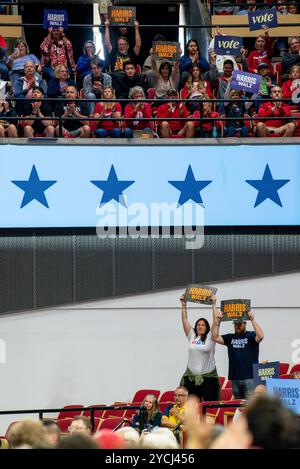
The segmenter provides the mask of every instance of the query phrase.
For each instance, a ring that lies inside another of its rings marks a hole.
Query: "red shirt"
[[[152,109],[150,104],[148,103],[143,103],[143,107],[138,109],[137,112],[134,108],[132,104],[127,104],[124,111],[124,118],[132,118],[137,117],[136,121],[124,121],[126,129],[127,128],[131,128],[137,130],[139,130],[147,128],[152,128],[153,125],[151,121],[139,121],[138,119],[141,118],[151,118],[152,116]]]
[[[259,63],[264,63],[271,64],[272,56],[272,42],[270,38],[266,38],[265,49],[265,50],[260,52],[256,50],[251,51],[249,55],[247,60],[248,68],[248,72],[252,73],[256,73],[253,71],[258,69],[257,68]]]
[[[157,110],[156,114],[158,118],[164,118],[167,122],[169,118],[173,118],[180,117],[184,118],[188,117],[189,113],[185,105],[183,103],[182,108],[182,116],[180,113],[180,103],[176,103],[176,107],[171,110],[170,107],[169,102],[158,107]],[[186,121],[179,121],[173,120],[175,121],[169,121],[169,125],[172,131],[178,131],[185,125]],[[158,126],[160,126],[162,122],[163,121],[158,121]],[[171,101],[170,104],[172,103]]]
[[[203,124],[203,128],[204,132],[209,132],[211,131],[213,126],[215,125],[218,129],[221,127],[221,122],[217,120],[215,121],[205,121],[205,117],[210,118],[220,118],[220,114],[216,112],[212,111],[211,111],[204,115],[202,120]],[[192,114],[191,118],[199,119],[197,120],[199,121],[193,121],[194,126],[196,127],[200,126],[200,120],[199,122],[200,116],[200,111],[196,111]]]
[[[194,92],[193,85],[190,91],[188,88],[188,84],[186,82],[182,90],[181,95],[182,99],[184,99],[188,97],[189,93]],[[208,81],[204,80],[203,83],[204,83],[205,93],[210,97],[208,98],[212,98],[212,92],[211,87]],[[198,91],[201,92],[201,89]]]
[[[97,121],[93,121],[96,122],[97,128],[101,128],[107,130],[112,130],[116,128],[119,128],[119,121],[105,120],[101,120]],[[113,103],[112,104],[112,108],[108,109],[106,109],[103,115],[103,117],[107,118],[112,117],[113,112],[118,112],[122,115],[122,110],[121,105],[117,102]],[[104,110],[104,103],[100,102],[98,102],[95,107],[94,111],[94,115],[97,114],[101,114]]]
[[[261,104],[259,110],[258,117],[278,117],[278,120],[274,119],[275,120],[261,120],[257,119],[257,122],[262,122],[269,127],[278,128],[288,123],[288,120],[283,120],[279,117],[289,117],[291,114],[290,106],[284,103],[283,104],[282,108],[277,108],[273,109],[275,105],[274,102],[268,102]]]

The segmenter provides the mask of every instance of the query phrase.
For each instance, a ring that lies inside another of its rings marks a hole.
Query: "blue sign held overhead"
[[[260,30],[264,28],[264,27],[271,28],[276,28],[278,25],[277,16],[277,12],[275,8],[269,8],[271,9],[257,10],[252,12],[252,11],[248,12],[249,30],[252,31]]]
[[[243,38],[238,36],[228,36],[218,35],[220,36],[215,36],[214,41],[214,51],[219,55],[228,55],[235,56],[240,55],[240,50],[243,45]]]
[[[232,74],[231,89],[241,90],[247,92],[254,93],[258,93],[259,91],[260,86],[261,82],[261,76],[257,74],[252,74],[250,73],[237,70],[234,70]]]
[[[300,380],[296,379],[267,379],[266,382],[267,390],[269,394],[274,395],[280,397],[286,406],[293,411],[298,415],[300,415]]]
[[[68,15],[66,10],[64,10],[44,9],[44,15],[43,26],[46,30],[50,27],[55,28],[53,29],[62,27],[67,30],[68,24]]]
[[[254,386],[260,385],[264,385],[266,384],[266,380],[269,379],[279,378],[280,370],[279,362],[275,362],[271,362],[264,364],[253,364],[253,374]]]

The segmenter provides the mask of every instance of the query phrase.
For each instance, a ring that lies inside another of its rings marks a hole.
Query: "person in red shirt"
[[[95,136],[99,138],[107,138],[105,137],[120,138],[121,136],[121,130],[120,126],[119,121],[114,120],[110,120],[110,118],[121,118],[122,110],[120,103],[116,102],[112,102],[108,100],[115,99],[114,91],[112,87],[105,87],[103,91],[103,95],[104,101],[98,102],[95,107],[93,117],[100,119],[97,121],[91,121],[89,126],[92,126],[92,122],[95,122],[96,124]],[[105,118],[107,120],[101,120],[101,118]]]
[[[152,118],[152,109],[150,104],[141,100],[145,99],[145,94],[143,88],[139,86],[136,86],[130,89],[128,97],[134,101],[126,105],[124,112],[124,118],[136,118],[136,120],[132,120],[128,121],[124,120],[125,124],[124,135],[125,138],[133,138],[133,130],[141,130],[150,131],[153,125],[151,121],[143,120],[139,120],[139,118]]]
[[[182,90],[181,95],[182,99],[191,98],[195,97],[200,95],[207,94],[209,98],[212,98],[212,92],[211,87],[208,81],[203,79],[200,66],[197,64],[195,64],[191,67],[189,75],[185,84]]]
[[[216,131],[216,137],[220,135],[221,126],[221,122],[219,120],[213,121],[208,121],[204,118],[220,118],[220,114],[216,112],[212,111],[212,102],[203,102],[203,113],[202,124],[203,132],[202,136],[204,137],[211,138],[214,126]],[[193,123],[195,130],[195,137],[201,137],[201,127],[200,123],[201,117],[200,110],[196,110],[191,117],[197,119]],[[203,99],[210,99],[207,95]]]
[[[259,63],[264,63],[271,64],[273,50],[272,47],[272,42],[268,34],[268,29],[266,26],[264,29],[265,32],[264,35],[260,35],[256,38],[255,45],[255,50],[251,51],[248,57],[247,62],[248,68],[248,72],[253,73],[258,73],[258,67]]]
[[[161,105],[157,109],[156,114],[158,118],[162,118],[167,120],[162,121],[158,121],[159,133],[161,138],[169,138],[173,135],[182,135],[188,138],[193,137],[195,133],[195,129],[194,125],[192,121],[188,121],[174,120],[168,121],[169,118],[188,118],[189,113],[184,103],[181,103],[174,101],[178,97],[178,93],[175,89],[171,89],[167,91],[167,95],[169,102]]]
[[[259,109],[258,117],[276,117],[279,119],[259,121],[259,118],[257,120],[258,122],[256,126],[256,135],[259,137],[267,137],[272,134],[281,136],[285,137],[289,137],[293,136],[295,131],[296,125],[294,122],[289,122],[285,119],[282,119],[282,117],[291,117],[291,110],[289,105],[279,100],[282,99],[282,91],[280,87],[276,85],[271,90],[270,96],[274,100],[271,102],[267,102],[262,104]]]
[[[283,97],[292,99],[293,95],[298,95],[300,91],[300,65],[295,65],[291,67],[289,74],[289,79],[283,83],[282,89]],[[292,102],[289,104],[293,105]]]

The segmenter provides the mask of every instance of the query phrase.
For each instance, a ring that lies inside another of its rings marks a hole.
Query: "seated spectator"
[[[199,110],[195,110],[191,117],[192,118],[197,119],[193,123],[195,127],[195,137],[203,137],[208,138],[217,137],[221,135],[221,124],[220,120],[212,121],[208,121],[204,118],[220,118],[220,114],[216,112],[212,111],[212,103],[208,102],[204,102],[202,106],[203,106],[203,114],[202,118]],[[207,99],[209,98],[206,94],[203,99]],[[201,130],[201,122],[202,124],[202,133]]]
[[[17,120],[15,119],[11,119],[7,120],[6,117],[12,118],[16,116],[15,110],[14,109],[9,103],[6,99],[5,101],[0,100],[0,138],[8,137],[13,138],[14,138],[18,137],[17,128],[16,129]]]
[[[282,87],[282,91],[284,99],[285,98],[291,98],[295,93],[295,95],[299,94],[300,90],[300,65],[295,65],[291,67],[289,74],[289,80],[285,81]],[[291,99],[290,105],[293,105],[293,101]]]
[[[151,65],[152,69],[147,73],[147,80],[148,86],[154,83],[155,92],[156,98],[160,99],[162,98],[166,98],[167,91],[171,88],[178,90],[180,76],[179,67],[179,57],[176,61],[173,68],[170,62],[166,61],[162,61],[158,69],[154,56],[152,48],[150,51],[151,59]]]
[[[229,86],[225,94],[225,99],[229,96],[231,101],[224,102],[226,119],[225,124],[225,132],[228,137],[236,137],[238,132],[241,137],[248,137],[249,130],[244,121],[245,107],[245,103],[236,100],[242,99],[244,95],[243,91],[239,90],[230,90]],[[230,118],[241,118],[236,120],[230,120]]]
[[[189,138],[193,137],[195,132],[194,125],[192,121],[185,121],[177,120],[168,122],[168,118],[187,118],[189,114],[188,110],[184,104],[174,101],[177,97],[178,100],[178,93],[175,89],[171,89],[167,92],[167,96],[170,102],[160,105],[157,109],[156,114],[158,118],[166,119],[163,121],[158,121],[158,125],[160,137],[165,138],[169,138],[173,135],[181,135],[185,137]]]
[[[181,425],[183,425],[184,421],[185,413],[187,407],[188,393],[187,389],[181,385],[180,387],[176,388],[174,392],[174,401],[175,399],[174,405],[170,404],[166,409],[163,414],[161,422],[162,427],[166,427],[172,430],[176,429],[180,429]]]
[[[217,90],[216,97],[218,99],[224,99],[225,93],[230,82],[232,78],[233,67],[234,67],[232,60],[225,60],[223,66],[223,73],[218,72],[215,64],[216,62],[216,54],[211,54],[211,69],[208,75],[209,80],[213,87]],[[220,112],[224,112],[224,105],[221,101],[218,105]]]
[[[270,67],[268,63],[260,63],[258,66],[258,73],[262,78],[257,98],[257,100],[255,103],[255,112],[258,112],[259,108],[261,104],[261,100],[268,99],[270,96],[270,91],[273,86],[276,85],[276,81],[274,77],[270,74]]]
[[[212,91],[210,86],[209,81],[203,79],[200,67],[197,65],[192,65],[186,82],[182,90],[181,95],[182,99],[202,97],[204,95],[208,95],[209,98],[212,98]]]
[[[88,40],[84,42],[83,53],[79,58],[76,65],[76,70],[82,82],[85,76],[90,73],[90,64],[92,59],[99,59],[98,55],[96,55],[96,47],[94,42],[90,40]]]
[[[85,98],[90,99],[97,99],[96,95],[98,90],[95,90],[95,81],[93,81],[93,78],[97,78],[101,80],[103,88],[110,87],[112,83],[111,77],[106,73],[102,72],[105,66],[105,62],[103,60],[96,58],[92,58],[90,64],[90,73],[86,75],[83,81],[83,87]],[[95,102],[89,102],[88,107],[90,115],[92,115],[94,111],[95,106]]]
[[[109,19],[106,19],[105,24],[105,45],[107,48],[109,53],[111,72],[122,72],[123,68],[124,62],[131,60],[134,64],[138,64],[138,57],[140,53],[141,47],[141,39],[139,31],[139,24],[136,20],[134,24],[135,30],[135,46],[131,52],[128,39],[124,36],[120,36],[117,40],[117,44],[116,48],[113,48],[110,37],[110,23]]]
[[[129,94],[130,88],[137,86],[143,87],[144,92],[146,92],[146,87],[145,76],[141,74],[136,73],[135,65],[132,61],[128,60],[128,61],[123,63],[124,71],[116,73],[112,73],[113,86],[115,90],[117,99],[127,99]],[[126,107],[122,103],[122,108]]]
[[[57,65],[63,65],[68,68],[68,62],[69,62],[72,72],[76,72],[76,66],[74,61],[73,52],[73,47],[71,41],[67,39],[67,38],[62,27],[53,29],[51,26],[48,30],[48,34],[40,46],[41,54],[41,63],[43,67],[43,72],[48,80],[54,76],[54,70]]]
[[[1,34],[0,35],[0,78],[4,80],[8,80],[8,69],[5,63],[5,58],[7,45],[5,40]]]
[[[122,109],[120,103],[116,102],[110,102],[109,99],[115,99],[114,91],[112,87],[106,87],[103,91],[103,96],[104,100],[96,104],[93,117],[99,119],[99,121],[96,121],[94,125],[96,125],[95,136],[99,138],[111,137],[112,138],[120,138],[121,134],[120,121],[110,120],[111,117],[116,118],[121,118],[122,113]],[[102,117],[108,120],[101,120]]]
[[[24,130],[24,138],[32,138],[35,136],[40,136],[49,138],[54,137],[54,124],[52,114],[52,110],[49,104],[43,100],[43,90],[38,86],[34,86],[32,89],[32,99],[40,99],[40,101],[34,101],[26,100],[23,106],[23,112],[22,117],[28,117],[28,120],[22,120],[21,124]],[[38,117],[42,119],[35,120],[31,117],[37,118]]]
[[[282,0],[277,0],[276,3],[276,8],[277,14],[282,15],[287,15],[288,13],[287,9],[285,4],[286,2]]]
[[[42,89],[43,94],[45,95],[47,91],[47,86],[45,81],[41,78],[39,74],[35,73],[35,64],[31,61],[27,61],[24,66],[24,76],[17,78],[13,85],[14,93],[15,98],[25,98],[29,99],[32,97],[33,87],[38,86]],[[16,105],[17,114],[19,115],[23,114],[22,107],[22,102],[18,101]]]
[[[75,82],[71,79],[69,73],[68,68],[63,65],[58,65],[54,71],[54,77],[49,80],[47,92],[48,97],[53,98],[59,98],[64,96],[67,86],[71,85],[76,86]],[[55,108],[57,102],[51,107]]]
[[[236,62],[235,57],[230,55],[216,55],[216,59],[214,63],[216,66],[218,70],[218,72],[222,73],[225,60],[231,60],[233,64],[234,69],[238,70],[238,66]],[[215,55],[214,49],[215,47],[215,37],[213,37],[210,42],[208,47],[208,51],[210,58],[212,53]],[[222,34],[220,29],[218,25],[214,36],[225,35],[223,34]]]
[[[240,7],[241,9],[237,12],[234,14],[239,15],[248,15],[249,11],[250,12],[256,11],[257,7],[256,4],[256,0],[244,0],[244,6]]]
[[[24,67],[26,63],[30,61],[33,62],[36,67],[36,71],[39,73],[43,70],[38,59],[34,54],[30,54],[28,46],[26,42],[21,40],[16,43],[14,53],[6,57],[6,63],[9,70],[9,78],[13,84],[20,77],[24,76]]]
[[[133,138],[134,134],[134,130],[141,130],[150,131],[153,125],[151,121],[140,121],[139,118],[147,118],[151,119],[152,115],[152,111],[150,103],[139,101],[145,98],[145,94],[143,88],[137,86],[130,89],[129,94],[129,99],[133,99],[133,102],[126,105],[124,112],[124,118],[137,118],[133,121],[124,121],[125,124],[124,135],[125,138]]]
[[[46,432],[46,439],[50,447],[54,448],[55,447],[56,447],[60,440],[61,432],[60,428],[55,420],[50,420],[46,419],[48,420],[42,420],[42,423],[44,428]]]
[[[281,79],[282,83],[288,79],[290,70],[293,65],[300,65],[300,38],[297,36],[292,36],[294,37],[289,37],[288,42],[289,48],[289,52],[283,56],[281,64],[282,66],[282,74]]]
[[[183,87],[188,73],[192,65],[198,64],[202,72],[202,73],[210,71],[210,67],[208,62],[205,58],[201,56],[201,54],[198,42],[194,39],[190,39],[187,43],[185,49],[185,54],[181,57],[180,62],[180,67],[181,79],[180,88]]]
[[[78,415],[74,416],[70,425],[68,429],[69,433],[73,435],[78,434],[82,435],[91,436],[92,432],[92,427],[90,418],[89,418],[85,416]]]
[[[291,117],[291,110],[289,105],[281,101],[282,97],[282,91],[280,87],[276,85],[271,90],[270,94],[273,101],[267,102],[262,104],[259,109],[257,122],[256,129],[256,133],[258,137],[267,137],[271,135],[278,135],[284,137],[289,137],[293,136],[295,131],[296,125],[294,122],[289,122],[280,118],[285,117]],[[258,117],[277,117],[278,119],[271,120],[267,120],[260,121]]]
[[[11,449],[22,449],[43,448],[47,448],[47,442],[46,431],[41,421],[24,420],[16,422],[9,428],[8,437],[10,444]]]
[[[155,427],[160,427],[161,425],[162,414],[159,410],[158,400],[157,397],[152,394],[148,394],[144,399],[141,405],[140,409],[133,418],[132,427],[138,430],[140,433],[145,432],[150,432]]]
[[[294,14],[298,14],[298,4],[296,0],[291,0],[293,1],[290,1],[287,7],[287,10],[289,15]]]
[[[86,104],[83,102],[75,102],[74,100],[78,98],[78,92],[76,86],[68,86],[65,93],[65,101],[57,105],[55,111],[55,115],[62,118],[62,131],[64,137],[72,137],[89,138],[91,131],[88,122],[85,118],[88,116],[88,110]],[[56,136],[60,136],[60,129],[58,124],[55,130]]]
[[[265,33],[260,35],[256,38],[255,45],[255,50],[252,50],[249,55],[247,60],[248,68],[249,73],[258,73],[258,67],[259,63],[266,63],[271,64],[273,50],[272,49],[272,42],[268,34],[268,28],[264,28]]]
[[[231,15],[235,14],[239,11],[239,7],[237,6],[236,5],[236,0],[219,0],[217,4],[214,8],[214,14],[217,15]]]

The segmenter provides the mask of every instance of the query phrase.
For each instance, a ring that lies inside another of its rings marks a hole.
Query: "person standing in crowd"
[[[268,31],[269,31],[266,26],[264,29],[264,34],[260,34],[255,41],[255,50],[250,51],[248,58],[247,57],[248,71],[251,73],[258,73],[258,64],[263,63],[271,64],[273,51],[272,46],[272,41],[269,36]]]
[[[76,67],[74,60],[73,53],[73,47],[71,41],[67,39],[67,38],[62,27],[54,29],[51,27],[49,27],[47,36],[42,43],[40,47],[42,59],[41,58],[41,63],[43,67],[43,72],[47,79],[53,77],[54,73],[54,70],[57,65],[63,65],[68,68],[75,73]]]
[[[159,407],[157,397],[152,394],[148,394],[144,399],[141,405],[141,408],[133,418],[132,427],[136,429],[140,432],[147,431],[151,431],[155,427],[160,427],[161,425],[162,414],[159,410]]]
[[[185,49],[185,54],[181,57],[180,62],[180,67],[181,79],[180,88],[183,87],[187,77],[187,75],[192,65],[198,65],[202,73],[210,71],[210,66],[207,60],[201,55],[200,48],[198,42],[194,39],[190,39],[187,43]]]
[[[291,36],[293,37],[289,37],[288,42],[289,48],[289,52],[283,56],[281,64],[282,66],[282,74],[281,79],[282,83],[287,80],[288,80],[290,70],[293,65],[300,65],[300,38],[297,36]]]
[[[105,45],[109,53],[111,72],[122,72],[124,62],[130,60],[137,64],[141,49],[141,38],[139,30],[139,24],[136,20],[134,23],[135,33],[135,45],[132,52],[130,49],[130,45],[127,38],[123,36],[119,36],[117,40],[117,45],[114,49],[111,42],[110,33],[110,20],[106,18],[105,25]]]
[[[229,374],[228,379],[232,381],[233,396],[237,399],[247,399],[249,394],[254,390],[253,373],[253,364],[258,363],[259,349],[259,343],[264,339],[264,334],[261,328],[255,320],[252,310],[248,313],[248,317],[252,324],[254,331],[246,331],[246,321],[239,319],[234,320],[234,333],[222,335],[219,332],[220,324],[223,314],[217,310],[216,301],[214,301],[213,306],[212,340],[220,345],[224,345],[228,348],[229,368]]]
[[[175,389],[174,394],[174,405],[170,404],[165,410],[162,417],[161,422],[161,426],[169,428],[171,430],[176,430],[174,429],[181,430],[180,426],[184,424],[185,412],[187,407],[188,395],[188,390],[184,386],[180,386]]]
[[[188,351],[188,359],[187,368],[181,380],[180,385],[182,385],[188,390],[189,394],[194,394],[201,400],[208,401],[219,400],[219,393],[220,389],[214,356],[215,352],[215,344],[212,339],[210,331],[210,326],[208,322],[204,317],[197,320],[194,327],[191,326],[187,316],[187,310],[185,298],[183,294],[180,299],[181,305],[181,315],[183,330],[188,339],[189,344]]]
[[[154,55],[153,49],[150,50],[151,62],[151,70],[147,72],[147,83],[150,88],[149,84],[154,84],[156,98],[166,98],[167,91],[172,88],[178,90],[180,74],[179,67],[179,56],[177,59],[173,68],[170,62],[166,61],[162,61],[158,69],[157,66],[157,62]]]

